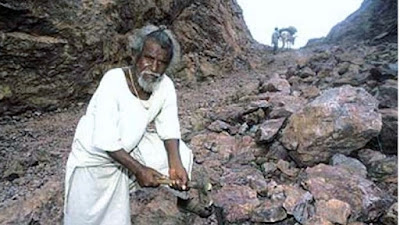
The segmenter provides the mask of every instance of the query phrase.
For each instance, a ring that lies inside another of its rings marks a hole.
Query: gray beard
[[[152,93],[158,86],[161,80],[161,76],[154,82],[150,82],[146,81],[143,77],[143,72],[142,72],[139,77],[138,80],[139,85],[144,91],[148,93]]]

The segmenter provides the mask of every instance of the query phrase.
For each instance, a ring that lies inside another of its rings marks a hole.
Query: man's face
[[[164,73],[170,61],[167,50],[162,48],[158,43],[151,39],[147,39],[144,44],[142,53],[139,57],[136,64],[138,70],[139,76],[139,84],[146,92],[151,93],[158,84],[160,82],[162,74]]]

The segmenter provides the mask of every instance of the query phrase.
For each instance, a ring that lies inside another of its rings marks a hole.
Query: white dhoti
[[[128,170],[122,166],[115,164],[109,164],[102,166],[77,167],[68,162],[66,170],[65,196],[64,221],[64,225],[131,225],[130,214],[129,193],[133,188],[137,187],[134,177],[129,175]],[[152,168],[167,176],[169,167],[167,154],[163,142],[156,133],[146,133],[138,145],[130,154],[142,164]],[[179,150],[182,163],[190,177],[193,161],[193,156],[191,150],[180,140]],[[188,193],[173,190],[166,186],[169,189],[177,196],[181,198],[188,198]],[[83,148],[77,142],[73,144],[73,148]]]

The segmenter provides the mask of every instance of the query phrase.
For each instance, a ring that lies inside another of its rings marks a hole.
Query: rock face
[[[93,91],[105,71],[111,67],[128,65],[130,60],[126,47],[127,37],[136,29],[147,24],[166,25],[174,31],[183,51],[182,63],[175,70],[175,74],[189,80],[201,79],[205,77],[219,75],[220,71],[236,69],[248,66],[246,52],[254,42],[244,22],[241,10],[235,0],[227,1],[211,1],[176,0],[160,1],[153,0],[137,1],[111,0],[89,1],[42,1],[40,5],[33,1],[16,2],[9,0],[0,0],[0,65],[2,69],[0,76],[0,114],[14,114],[30,109],[51,109],[68,106],[72,103],[87,99]]]
[[[360,8],[342,22],[333,27],[323,42],[333,43],[344,42],[352,42],[364,40],[369,40],[373,42],[380,42],[384,41],[397,42],[397,18],[398,8],[397,1],[389,0],[364,0]]]

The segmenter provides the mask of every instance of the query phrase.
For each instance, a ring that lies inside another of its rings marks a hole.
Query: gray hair
[[[167,74],[172,68],[179,63],[181,55],[180,54],[180,46],[173,34],[171,30],[167,29],[166,27],[162,25],[158,27],[154,25],[148,25],[138,29],[134,30],[132,35],[128,36],[128,51],[134,56],[136,60],[141,53],[143,49],[144,43],[148,38],[154,38],[154,33],[158,31],[163,32],[167,37],[168,35],[169,40],[163,40],[159,41],[157,37],[158,42],[163,42],[159,44],[161,44],[163,48],[168,47],[171,43],[167,43],[168,41],[172,42],[172,53],[170,63],[167,68]]]

